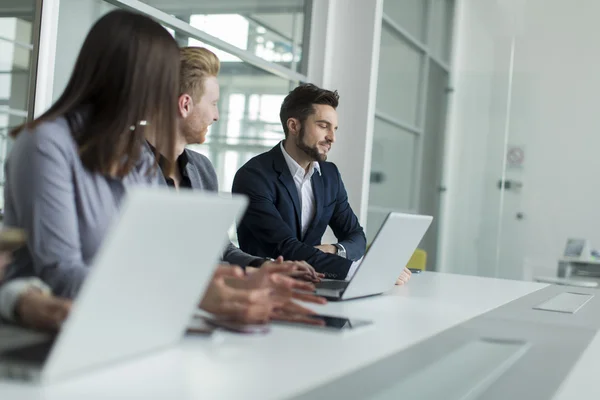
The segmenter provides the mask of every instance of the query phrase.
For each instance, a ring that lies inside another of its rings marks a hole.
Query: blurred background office
[[[339,165],[352,203],[371,241],[389,211],[432,214],[436,219],[420,247],[427,251],[427,269],[468,274],[527,280],[540,271],[554,274],[568,237],[583,237],[600,246],[600,210],[594,183],[600,162],[596,153],[600,121],[597,117],[600,100],[600,48],[596,44],[600,3],[595,0],[310,0],[0,0],[0,160],[11,150],[6,131],[43,111],[62,92],[86,32],[99,17],[113,8],[127,8],[156,18],[183,45],[203,45],[215,50],[221,61],[221,120],[212,126],[206,143],[192,148],[208,156],[216,167],[222,190],[229,191],[234,174],[248,159],[273,147],[283,136],[278,114],[282,98],[300,82],[308,81],[340,92],[340,129],[329,159]]]

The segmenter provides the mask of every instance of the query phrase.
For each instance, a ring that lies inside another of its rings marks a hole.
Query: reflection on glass
[[[415,135],[380,119],[375,118],[371,168],[371,178],[369,194],[369,219],[367,236],[369,240],[376,233],[388,212],[393,211],[406,211],[411,209],[412,180],[414,164],[415,142]]]
[[[239,162],[240,155],[238,151],[232,150],[224,150],[224,166],[236,166],[236,168],[224,168],[224,176],[221,182],[222,187],[228,191],[232,186],[233,181],[235,174],[237,171],[237,165],[241,166]]]
[[[144,0],[142,1],[178,18],[198,29],[241,49],[246,50],[267,61],[277,63],[297,71],[302,55],[302,44],[304,29],[304,0],[298,0],[286,1],[286,4],[258,4],[250,2],[243,4],[229,0],[222,0],[218,2],[192,2],[180,0],[173,0],[168,2],[160,0]],[[223,61],[233,61],[240,62],[239,58],[209,46],[205,46],[212,50]],[[206,45],[199,42],[194,42],[193,45]]]
[[[237,76],[233,84],[227,84],[230,80],[224,74],[220,78],[221,85],[220,120],[211,126],[204,145],[190,145],[191,149],[198,151],[207,156],[212,162],[216,169],[222,191],[230,191],[234,176],[238,169],[252,157],[269,150],[285,137],[279,120],[279,109],[285,95],[261,94],[265,89],[259,85],[245,88],[245,93],[235,93],[241,84],[247,83],[252,78]],[[275,83],[282,84],[281,89],[285,94],[289,84],[280,78],[268,74],[263,80],[271,80]]]
[[[11,142],[8,138],[8,135],[11,130],[26,122],[27,118],[27,114],[19,116],[14,114],[9,114],[7,108],[0,107],[0,165],[4,165],[6,158],[11,146]],[[0,168],[0,186],[3,187],[5,181],[4,172],[4,168]],[[0,209],[3,208],[4,201],[2,196],[0,196]]]
[[[17,112],[26,112],[28,104],[27,97],[29,86],[29,77],[32,49],[32,22],[20,18],[10,17],[2,17],[0,20],[0,105],[8,108]]]
[[[259,92],[269,90],[259,84],[253,86],[248,85],[253,78],[237,75],[234,80],[222,73],[220,79],[221,84],[220,115],[220,120],[211,126],[204,145],[190,145],[191,149],[198,151],[207,156],[212,162],[216,169],[222,191],[230,191],[234,176],[238,169],[251,158],[269,150],[285,137],[279,119],[279,109],[285,95],[262,94]],[[287,93],[289,83],[281,78],[265,73],[262,82],[270,81],[272,85],[279,86],[283,93]],[[245,93],[236,93],[243,87]]]
[[[405,40],[393,32],[384,24],[381,35],[381,42],[376,105],[377,109],[403,122],[413,126],[417,125],[417,113],[419,101],[419,85],[422,72],[422,54],[407,44]]]
[[[7,136],[11,130],[25,122],[28,116],[29,98],[29,87],[33,49],[33,24],[35,12],[35,0],[19,0],[18,5],[0,4],[0,137],[0,163],[3,165],[11,144]],[[0,168],[0,186],[4,186],[4,168]],[[0,195],[0,208],[3,208],[3,199]]]
[[[63,92],[69,80],[79,52],[88,33],[95,22],[107,13],[115,9],[115,6],[102,0],[61,0],[59,7],[59,19],[57,27],[57,36],[53,83],[53,101],[57,100]]]
[[[452,28],[454,4],[454,0],[431,0],[431,23],[429,29],[429,46],[432,53],[436,56],[447,62],[450,58],[451,43],[452,37]]]
[[[391,18],[393,22],[405,30],[417,39],[422,41],[424,38],[425,24],[427,8],[427,0],[384,0],[384,14]]]

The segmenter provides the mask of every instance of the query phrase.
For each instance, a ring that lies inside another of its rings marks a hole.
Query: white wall
[[[370,175],[376,88],[383,0],[374,0],[355,2],[349,8],[346,0],[315,0],[313,10],[313,18],[311,30],[308,77],[311,82],[332,90],[338,90],[340,94],[339,119],[339,129],[329,159],[338,165],[348,193],[350,204],[364,226],[366,225]],[[361,21],[361,25],[354,22]]]
[[[515,278],[529,277],[531,265],[553,273],[568,236],[589,238],[593,245],[600,246],[600,209],[598,202],[600,191],[596,186],[600,163],[597,151],[600,146],[600,121],[598,107],[600,103],[600,49],[597,44],[600,2],[593,0],[578,0],[576,9],[573,3],[560,0],[497,1],[493,0],[463,0],[457,10],[453,84],[455,89],[450,108],[445,184],[449,189],[443,205],[442,270]],[[522,169],[508,169],[505,177],[523,182],[521,193],[499,191],[495,186],[502,173],[505,144],[515,144],[525,148],[525,161]],[[516,212],[524,212],[524,220],[516,220]],[[511,47],[514,43],[514,55],[511,62]],[[499,242],[500,254],[495,252]]]

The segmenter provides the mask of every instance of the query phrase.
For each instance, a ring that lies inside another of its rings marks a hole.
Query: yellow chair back
[[[407,268],[412,269],[416,269],[424,271],[426,268],[427,254],[424,250],[420,249],[416,249],[411,258],[406,266]]]

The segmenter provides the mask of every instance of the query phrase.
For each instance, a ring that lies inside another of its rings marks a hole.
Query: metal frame
[[[376,110],[375,113],[375,117],[389,124],[413,134],[418,137],[422,135],[423,132],[421,128],[408,124],[382,111]]]
[[[43,0],[36,0],[34,18],[32,37],[33,41],[32,48],[32,53],[30,56],[30,74],[28,88],[28,100],[27,105],[28,119],[31,120],[34,118],[36,98],[37,79],[39,62],[39,51],[40,43],[41,27],[43,4]]]
[[[507,99],[505,109],[505,123],[503,133],[504,137],[503,150],[502,173],[501,179],[503,183],[506,179],[507,165],[507,152],[510,134],[512,109],[514,69],[516,46],[515,35],[511,37],[510,47],[509,70],[507,89]],[[504,203],[506,190],[500,190],[500,202],[498,210],[498,220],[496,248],[494,271],[494,277],[500,277],[500,259],[502,247],[500,242],[502,237]]]
[[[4,114],[12,116],[27,118],[30,118],[30,115],[28,111],[20,110],[21,109],[16,109],[5,106],[0,106],[0,114]]]
[[[32,21],[32,44],[13,40],[0,35],[0,41],[7,42],[17,47],[30,51],[30,61],[28,69],[23,71],[21,72],[29,75],[28,84],[27,106],[26,110],[14,109],[7,106],[0,106],[0,112],[4,114],[32,119],[34,114],[35,94],[36,81],[37,77],[38,55],[39,42],[41,22],[42,6],[42,0],[35,0],[34,12]],[[6,73],[13,74],[20,71],[2,71],[1,73]]]
[[[140,13],[152,18],[164,25],[175,30],[186,34],[192,38],[205,42],[219,49],[227,52],[239,58],[245,62],[282,78],[297,81],[307,81],[307,76],[279,65],[265,60],[245,50],[241,49],[205,32],[195,28],[171,15],[166,13],[138,0],[103,0],[120,8],[126,9]]]
[[[428,57],[434,62],[447,72],[451,69],[448,63],[440,59],[437,55],[433,54],[428,46],[416,38],[399,25],[388,15],[384,13],[383,18],[384,24],[390,28],[394,32],[402,37],[409,45]],[[426,8],[426,21],[425,26],[429,28],[431,21],[431,11],[430,0],[428,0]],[[427,29],[424,34],[426,40],[430,30]]]
[[[10,43],[16,46],[16,47],[20,47],[29,50],[33,50],[34,48],[33,44],[25,43],[9,39],[2,36],[0,36],[0,41],[2,41]]]

